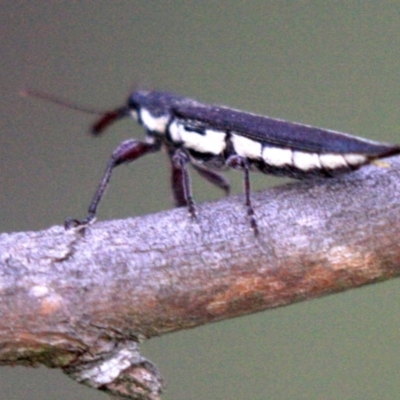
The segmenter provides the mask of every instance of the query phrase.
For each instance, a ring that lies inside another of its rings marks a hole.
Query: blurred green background
[[[26,87],[32,87],[71,99],[77,103],[105,109],[122,104],[131,90],[139,86],[173,91],[208,102],[219,103],[276,117],[344,131],[379,140],[400,142],[400,4],[392,1],[82,1],[16,1],[0,2],[1,57],[0,158],[0,231],[40,230],[63,222],[64,217],[83,217],[110,154],[119,142],[130,137],[143,138],[142,130],[129,120],[117,124],[100,139],[92,139],[86,133],[93,117],[32,99],[21,98],[17,92]],[[400,394],[400,312],[400,281],[395,280],[338,295],[153,339],[142,346],[144,354],[159,366],[167,382],[166,400],[217,399],[395,399]],[[120,218],[159,211],[171,207],[167,162],[161,153],[117,170],[99,214],[100,219]],[[0,400],[81,400],[107,399],[106,395],[76,384],[57,370],[2,367],[0,371]],[[202,201],[218,198],[220,193],[194,176],[195,200]],[[254,188],[258,190],[282,181],[259,175],[253,176]],[[241,191],[241,174],[229,173],[236,193]]]

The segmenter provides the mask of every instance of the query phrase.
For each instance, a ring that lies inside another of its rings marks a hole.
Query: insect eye
[[[130,96],[128,100],[127,105],[130,110],[133,110],[137,112],[139,108],[139,104],[138,103],[134,98],[133,96]]]

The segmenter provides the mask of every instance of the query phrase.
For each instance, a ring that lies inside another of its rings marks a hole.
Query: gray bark
[[[0,363],[32,365],[40,363],[52,367],[59,367],[79,382],[121,396],[138,399],[159,399],[164,384],[155,366],[139,354],[138,341],[170,332],[306,300],[394,277],[400,273],[400,157],[388,159],[335,179],[293,183],[254,194],[253,199],[260,235],[255,237],[247,219],[242,196],[233,196],[218,202],[198,205],[198,221],[191,220],[184,208],[142,217],[93,224],[83,232],[67,231],[58,226],[44,231],[0,234]]]

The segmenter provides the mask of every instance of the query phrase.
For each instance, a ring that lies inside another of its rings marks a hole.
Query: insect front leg
[[[190,177],[188,169],[189,157],[183,150],[179,148],[175,151],[171,157],[173,167],[172,172],[172,181],[174,197],[176,205],[179,206],[187,205],[189,213],[192,218],[196,218],[196,212],[195,205],[192,194],[191,183]]]
[[[65,222],[65,228],[67,229],[75,227],[81,227],[83,228],[93,222],[94,222],[98,206],[108,186],[113,169],[117,166],[126,163],[131,162],[144,155],[151,152],[157,152],[160,148],[159,142],[151,143],[142,142],[134,139],[130,139],[123,142],[114,150],[106,168],[104,175],[100,182],[88,209],[88,215],[81,221],[74,219],[67,219]]]
[[[245,203],[247,210],[247,214],[249,218],[251,227],[253,230],[256,237],[259,233],[254,211],[251,201],[250,173],[250,168],[248,160],[246,158],[236,155],[231,155],[227,160],[227,165],[232,168],[237,169],[243,170],[244,174],[244,183],[245,199]]]

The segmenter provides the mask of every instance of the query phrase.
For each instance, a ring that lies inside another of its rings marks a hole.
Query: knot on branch
[[[86,354],[83,360],[74,363],[74,365],[64,368],[64,372],[68,374],[71,378],[79,382],[96,389],[104,391],[112,395],[122,398],[140,400],[159,400],[164,386],[163,380],[156,366],[141,355],[137,343],[132,341],[126,341],[120,343],[110,352],[93,355],[89,361]]]

